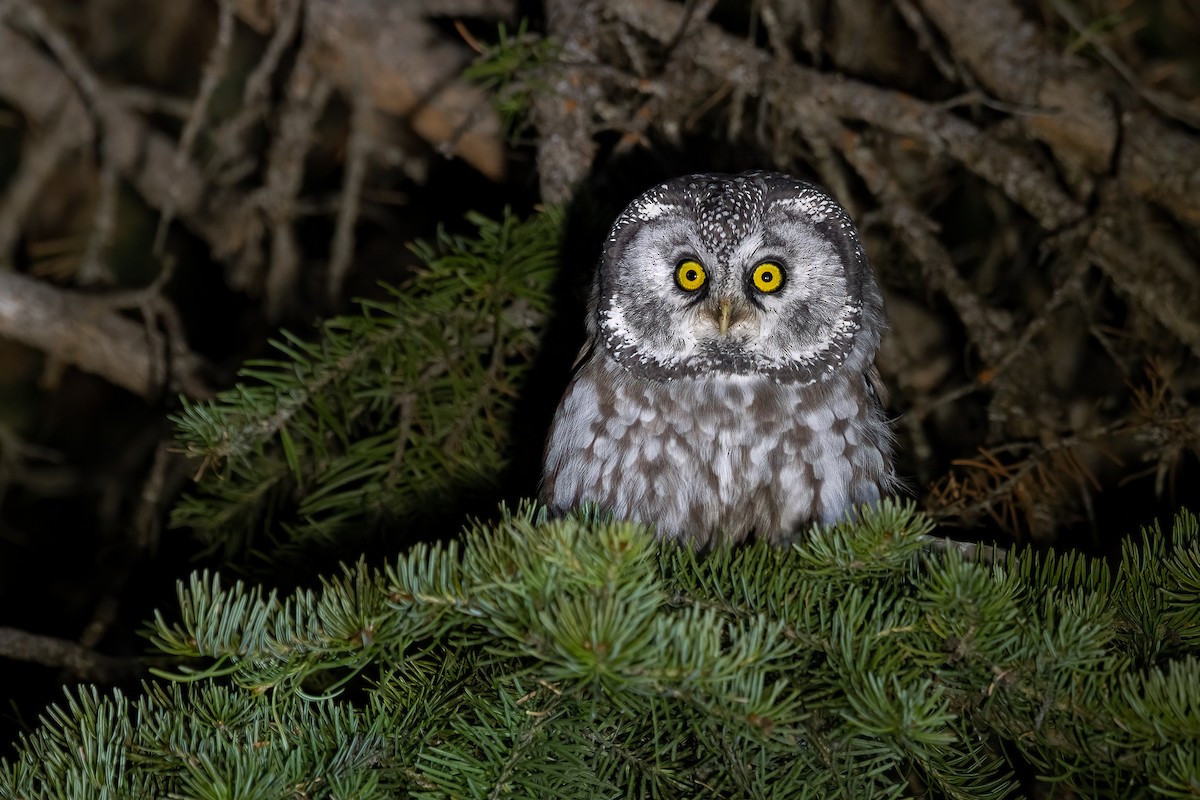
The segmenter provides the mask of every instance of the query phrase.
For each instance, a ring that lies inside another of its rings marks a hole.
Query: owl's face
[[[876,349],[882,322],[882,301],[854,227],[841,206],[815,186],[778,173],[755,172],[738,175],[692,175],[661,184],[634,201],[615,221],[597,274],[590,327],[609,355],[627,371],[656,381],[704,375],[761,376],[788,383],[813,383],[845,366],[863,369]]]

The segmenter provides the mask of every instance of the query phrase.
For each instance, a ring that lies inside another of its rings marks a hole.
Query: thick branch
[[[590,171],[596,150],[591,123],[593,108],[600,98],[601,88],[592,77],[584,74],[588,64],[596,63],[595,45],[602,3],[597,0],[584,0],[578,3],[567,0],[548,0],[546,4],[547,27],[549,34],[561,42],[565,61],[571,65],[563,67],[550,77],[550,87],[536,96],[532,116],[539,133],[537,158],[542,199],[551,203],[564,203],[570,199],[573,189]]]
[[[148,399],[157,395],[163,389],[157,368],[165,355],[154,352],[143,326],[115,312],[111,306],[98,297],[56,288],[42,282],[11,272],[0,272],[0,336],[24,343]],[[202,383],[198,375],[201,364],[199,357],[189,354],[171,361],[170,369],[175,381],[192,392]]]

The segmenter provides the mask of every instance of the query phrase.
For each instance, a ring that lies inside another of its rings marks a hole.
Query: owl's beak
[[[720,335],[725,336],[729,330],[732,311],[732,301],[728,298],[721,298],[718,309],[718,324]]]
[[[728,297],[721,297],[715,306],[709,306],[709,312],[718,329],[721,336],[727,336],[732,326],[747,318],[746,308],[741,304]]]

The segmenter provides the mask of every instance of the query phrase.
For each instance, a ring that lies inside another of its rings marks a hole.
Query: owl
[[[632,202],[613,223],[595,276],[587,316],[587,341],[553,420],[544,455],[541,500],[558,513],[589,502],[621,518],[652,524],[660,537],[705,545],[756,538],[783,544],[812,522],[831,523],[878,499],[893,486],[892,446],[874,359],[885,323],[882,298],[856,231],[845,210],[819,187],[779,173],[751,172],[736,175],[696,174],[661,183]]]

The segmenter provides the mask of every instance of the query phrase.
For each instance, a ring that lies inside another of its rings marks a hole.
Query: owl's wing
[[[886,408],[889,398],[887,388],[883,381],[876,363],[872,363],[866,371],[867,389],[877,399],[880,406]]]
[[[578,368],[591,356],[595,346],[595,341],[593,337],[589,336],[582,347],[573,363],[570,370],[573,376],[577,372]]]

